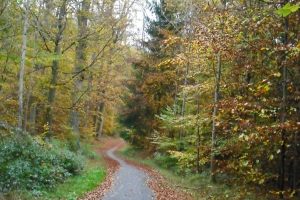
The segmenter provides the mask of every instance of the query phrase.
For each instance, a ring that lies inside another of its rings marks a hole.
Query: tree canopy
[[[124,131],[129,142],[138,147],[147,149],[156,162],[184,176],[207,172],[213,182],[225,181],[229,186],[244,185],[245,199],[249,192],[256,192],[270,197],[291,198],[298,196],[300,161],[299,135],[300,123],[300,52],[299,33],[300,5],[298,1],[268,1],[254,0],[232,1],[161,0],[142,2],[135,0],[81,0],[40,0],[36,1],[28,0],[13,1],[1,0],[0,5],[0,127],[17,127],[31,135],[46,143],[56,139],[72,144],[73,150],[80,149],[80,142]],[[144,6],[143,38],[133,44],[131,32],[134,27],[134,10],[140,5]],[[9,134],[11,128],[2,128],[1,137]]]

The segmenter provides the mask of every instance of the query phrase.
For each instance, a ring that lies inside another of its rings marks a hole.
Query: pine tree
[[[175,91],[176,71],[173,65],[167,61],[176,49],[170,50],[164,44],[164,42],[171,37],[179,33],[181,21],[176,21],[175,14],[169,10],[168,11],[167,3],[163,0],[156,2],[148,3],[148,9],[152,11],[155,19],[145,16],[146,21],[147,23],[146,32],[149,38],[142,42],[143,52],[140,59],[135,59],[132,61],[135,75],[135,80],[129,82],[129,87],[134,95],[127,102],[128,107],[124,112],[126,115],[124,122],[135,129],[136,133],[134,138],[138,138],[140,136],[138,135],[147,136],[153,135],[154,131],[160,128],[159,119],[155,116],[160,114],[161,109],[173,105]],[[164,64],[159,64],[165,61],[167,62]],[[146,141],[146,147],[148,144]]]

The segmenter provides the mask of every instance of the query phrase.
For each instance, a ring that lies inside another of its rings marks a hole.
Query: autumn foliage
[[[166,0],[150,6],[157,18],[148,22],[150,40],[146,40],[141,58],[133,63],[136,77],[130,84],[133,94],[129,100],[126,112],[128,122],[132,122],[132,137],[141,140],[145,147],[155,149],[154,157],[163,167],[175,169],[179,173],[185,175],[198,172],[209,171],[208,166],[215,166],[213,173],[217,180],[225,181],[230,185],[245,185],[245,192],[256,186],[266,188],[260,191],[265,195],[278,195],[282,198],[291,198],[298,194],[299,178],[299,130],[300,126],[299,89],[299,3],[252,1],[218,1],[200,2],[196,1],[176,2]],[[158,43],[159,48],[151,48]],[[212,138],[212,131],[216,136]]]

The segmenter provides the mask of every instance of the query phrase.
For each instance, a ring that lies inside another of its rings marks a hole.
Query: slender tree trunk
[[[188,44],[187,57],[188,61],[186,66],[185,69],[184,84],[184,88],[186,88],[188,81],[187,79],[189,74],[190,62],[190,58],[191,44],[193,28],[192,24],[193,8],[193,0],[189,0],[187,3],[186,16],[186,24],[187,30],[186,28],[187,34]],[[185,89],[183,89],[182,94],[183,92],[183,97],[181,111],[181,126],[183,122],[185,114],[185,106],[187,95],[185,91]],[[179,138],[182,139],[184,135],[184,131],[182,126],[180,127]],[[179,148],[183,148],[183,145],[182,147]]]
[[[96,104],[95,110],[95,114],[93,118],[94,130],[93,130],[95,134],[96,137],[98,130],[98,124],[97,123],[98,117],[97,117],[99,109],[98,102]]]
[[[293,147],[294,145],[294,150],[293,167],[293,185],[292,189],[295,193],[294,196],[298,196],[298,190],[299,174],[299,169],[298,171],[299,165],[299,146],[298,148],[299,140],[299,132],[295,132],[297,133],[294,133],[294,142]]]
[[[103,130],[104,118],[105,104],[104,100],[100,105],[100,114],[101,114],[99,122],[99,128],[97,136],[99,140],[101,138]],[[105,99],[106,91],[106,90],[103,91],[104,97]]]
[[[173,112],[176,117],[177,114],[177,96],[179,89],[179,81],[180,83],[179,78],[180,74],[179,67],[177,67],[177,77],[175,81],[175,89],[174,98],[173,111],[175,112]]]
[[[198,69],[199,73],[197,83],[197,91],[196,89],[197,95],[197,101],[196,99],[197,103],[197,163],[196,165],[198,174],[200,171],[200,163],[199,165],[200,159],[200,144],[201,140],[200,129],[200,95],[199,91],[200,81],[200,65]]]
[[[31,90],[32,84],[32,78],[34,70],[32,70],[31,74],[30,72],[30,77],[28,90],[27,92],[26,103],[24,119],[24,127],[23,125],[25,132],[27,128],[27,122],[29,109],[29,105],[31,96],[32,88]],[[35,32],[34,45],[34,58],[36,55],[36,48],[37,36]],[[35,62],[33,62],[32,67],[33,68],[34,68]]]
[[[23,128],[25,132],[27,129],[27,122],[29,109],[29,105],[31,96],[31,89],[32,79],[32,75],[30,75],[29,86],[27,93],[26,102],[25,110],[24,119],[24,123]]]
[[[184,87],[182,93],[183,93],[183,97],[181,109],[181,116],[180,114],[181,120],[181,126],[183,123],[185,114],[185,110],[186,94],[185,89],[184,89],[187,85],[187,79],[189,67],[189,64],[187,64],[185,69],[186,73],[185,71]],[[179,135],[179,139],[181,140],[183,138],[184,132],[182,125],[180,128]]]
[[[37,104],[35,103],[33,104],[32,104],[30,109],[29,124],[29,132],[33,134],[35,131],[36,116],[37,110]]]
[[[218,67],[216,77],[216,81],[214,99],[214,105],[213,114],[212,131],[212,135],[211,154],[211,176],[210,178],[211,182],[216,182],[216,175],[215,168],[216,170],[215,163],[215,153],[214,153],[216,145],[215,146],[216,140],[216,119],[218,107],[219,93],[219,87],[221,72],[221,53],[219,50],[218,55]]]
[[[287,79],[287,74],[286,57],[285,52],[281,52],[283,53],[281,61],[282,65],[282,97],[281,118],[281,122],[283,129],[282,127],[281,134],[281,142],[279,162],[278,186],[279,191],[279,196],[282,200],[283,198],[284,185],[285,169],[285,155],[286,147],[285,149],[286,133],[286,129],[284,125],[286,121],[286,107]],[[288,18],[284,18],[284,28],[285,32],[283,36],[283,43],[285,47],[288,43]],[[289,1],[285,1],[286,4]]]
[[[92,88],[92,73],[93,72],[89,71],[88,80],[88,96],[86,101],[85,116],[85,122],[84,127],[87,128],[89,123],[87,122],[89,122],[89,118],[90,104],[90,100],[91,96],[90,98],[91,93],[90,95]]]
[[[217,58],[218,60],[218,64],[216,77],[216,81],[214,99],[213,119],[212,130],[212,134],[211,153],[211,172],[210,181],[214,183],[216,182],[216,161],[215,157],[216,139],[216,120],[218,108],[219,96],[219,88],[221,73],[222,64],[221,61],[221,50],[219,50]],[[222,13],[226,8],[226,0],[222,0],[221,2],[222,4]],[[223,23],[222,19],[220,22],[221,24],[221,29],[220,33],[221,35],[223,34],[223,30],[222,30],[224,21]],[[219,41],[220,43],[222,42],[220,41]]]
[[[26,102],[25,110],[24,119],[24,123],[23,128],[25,132],[27,129],[27,122],[29,109],[29,105],[31,96],[31,89],[32,79],[32,75],[30,75],[29,86],[27,93]]]
[[[25,7],[25,16],[23,30],[23,40],[21,58],[21,63],[19,79],[19,94],[18,92],[19,98],[18,117],[18,126],[21,130],[22,129],[23,115],[23,84],[24,74],[25,62],[26,50],[27,36],[27,32],[29,24],[28,22],[29,12],[30,0],[27,0]]]
[[[284,128],[282,128],[281,133],[281,141],[280,152],[279,165],[278,184],[278,188],[280,192],[279,195],[282,200],[283,198],[284,183],[285,167],[285,141],[286,129]],[[282,111],[281,122],[283,125],[286,120],[285,106],[286,90],[285,88],[286,84],[286,67],[283,67],[283,72],[284,70],[283,77],[285,77],[283,80],[283,89],[282,96],[283,94],[282,107]]]

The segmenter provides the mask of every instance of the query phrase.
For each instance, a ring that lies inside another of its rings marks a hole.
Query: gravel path
[[[107,154],[109,157],[119,162],[121,166],[115,174],[115,177],[112,184],[113,184],[112,188],[101,200],[150,200],[155,199],[155,196],[151,189],[146,184],[149,177],[143,171],[139,170],[131,165],[128,164],[120,158],[116,157],[113,153],[117,148],[117,146],[108,151]]]

